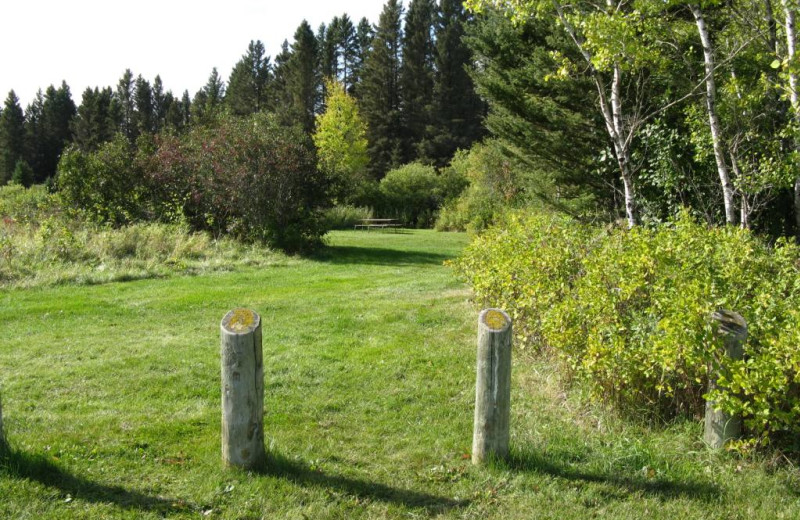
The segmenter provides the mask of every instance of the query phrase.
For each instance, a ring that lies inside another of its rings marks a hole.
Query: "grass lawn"
[[[516,351],[512,397],[512,459],[481,469],[470,465],[477,309],[469,302],[469,292],[441,262],[456,255],[468,240],[464,235],[416,231],[404,233],[338,232],[331,235],[329,248],[314,259],[288,259],[266,268],[85,286],[69,285],[0,291],[0,380],[5,424],[11,449],[0,457],[0,518],[363,518],[683,518],[800,518],[800,473],[778,456],[745,458],[708,452],[700,442],[701,425],[688,422],[653,428],[629,423],[584,402],[577,391],[565,393],[549,362]],[[219,321],[229,309],[240,306],[250,307],[262,315],[265,371],[265,436],[270,460],[265,470],[249,473],[220,467]]]

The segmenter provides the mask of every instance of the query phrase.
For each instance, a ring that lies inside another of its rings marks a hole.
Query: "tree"
[[[380,179],[391,167],[401,164],[403,155],[403,139],[401,121],[401,106],[399,74],[401,62],[401,50],[402,32],[401,28],[402,6],[397,0],[388,0],[381,13],[370,53],[366,57],[361,81],[359,85],[358,93],[361,99],[361,108],[369,129],[369,144],[370,168],[374,177]]]
[[[472,81],[466,69],[472,65],[471,52],[463,40],[466,20],[466,15],[461,0],[442,0],[436,28],[435,64],[437,72],[433,98],[433,125],[429,127],[428,137],[421,147],[426,159],[441,166],[447,163],[457,149],[468,149],[471,144],[483,135],[481,119],[485,108],[480,98],[476,95]]]
[[[18,161],[23,157],[24,149],[24,115],[15,92],[11,90],[6,98],[3,109],[0,115],[0,185],[4,185],[11,179]]]
[[[81,150],[88,152],[97,150],[101,144],[110,141],[116,131],[111,115],[111,106],[113,93],[109,86],[100,91],[97,87],[93,89],[87,87],[82,96],[82,101],[77,110],[77,114],[73,122],[72,129],[74,141]]]
[[[44,153],[42,171],[35,171],[35,182],[42,182],[55,175],[58,163],[64,149],[72,140],[72,123],[77,111],[75,104],[72,99],[69,87],[63,80],[61,86],[57,89],[51,85],[46,89],[42,109],[42,130],[44,138]]]
[[[45,177],[35,172],[45,172],[45,139],[43,119],[44,101],[44,95],[40,88],[36,94],[33,101],[26,107],[25,116],[25,152],[24,156],[27,163],[34,170],[34,179]]]
[[[231,73],[225,98],[225,103],[234,115],[249,115],[267,109],[269,105],[268,98],[270,84],[272,73],[269,55],[265,57],[265,49],[263,43],[259,40],[254,41],[250,40],[246,54],[236,63]]]
[[[352,67],[353,89],[352,93],[358,97],[359,93],[356,86],[362,81],[364,63],[367,55],[371,52],[372,44],[374,33],[372,26],[364,16],[359,22],[356,28],[355,47],[355,54]]]
[[[11,180],[13,183],[29,188],[33,183],[33,171],[26,161],[22,159],[17,161]]]
[[[288,111],[284,114],[290,118],[284,121],[289,124],[298,124],[309,134],[313,131],[319,88],[319,78],[317,72],[318,49],[317,40],[309,24],[304,20],[296,30],[290,56],[286,65],[286,90],[289,103]]]
[[[135,118],[134,78],[130,69],[126,69],[119,81],[117,85],[115,99],[118,107],[120,118],[120,131],[131,143],[135,142],[138,133]]]
[[[153,133],[155,130],[157,117],[155,111],[153,93],[152,88],[149,82],[139,75],[135,81],[134,94],[134,100],[135,108],[134,117],[138,135]]]
[[[356,69],[360,50],[359,41],[356,28],[348,15],[345,12],[339,19],[339,24],[336,36],[336,41],[338,48],[339,62],[338,69],[340,70],[339,79],[349,94],[354,92],[357,81]]]
[[[225,86],[219,75],[216,67],[214,67],[205,86],[201,90],[197,92],[191,104],[192,108],[191,119],[194,124],[204,125],[208,125],[215,121],[221,113],[225,92]]]
[[[360,117],[356,101],[347,93],[343,84],[327,79],[327,88],[326,111],[317,117],[313,141],[316,146],[320,170],[330,179],[335,201],[343,202],[354,192],[357,186],[366,180],[365,170],[368,163],[366,131],[366,125]]]
[[[400,84],[402,95],[403,124],[405,131],[407,157],[403,161],[418,158],[419,154],[415,148],[422,142],[428,129],[432,124],[432,118],[435,69],[434,21],[437,14],[436,6],[433,0],[412,0],[407,11],[405,22],[405,31],[403,39],[403,59],[400,71]]]
[[[170,102],[172,101],[172,95],[170,91],[165,95],[163,88],[163,83],[160,75],[156,75],[152,87],[153,115],[153,132],[156,133],[160,132],[165,125],[166,119],[166,115],[169,109]]]

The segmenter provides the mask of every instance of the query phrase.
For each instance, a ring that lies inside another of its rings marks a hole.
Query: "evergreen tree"
[[[116,103],[115,109],[119,112],[120,131],[130,142],[134,142],[138,135],[135,117],[134,82],[133,74],[130,69],[126,69],[123,75],[118,82],[115,95]]]
[[[82,151],[89,152],[96,151],[100,145],[111,140],[116,130],[112,119],[111,108],[113,93],[109,86],[102,90],[87,88],[82,95],[82,101],[72,125],[73,140]]]
[[[226,104],[233,114],[240,115],[249,115],[269,108],[268,97],[272,73],[269,55],[265,57],[265,49],[263,44],[260,40],[250,41],[247,52],[234,67],[231,73],[225,98]]]
[[[155,122],[156,118],[154,106],[153,93],[152,88],[149,82],[139,75],[135,82],[134,94],[135,110],[135,121],[138,134],[151,133],[155,131]]]
[[[190,96],[188,90],[184,90],[184,92],[182,95],[180,103],[180,107],[182,119],[182,126],[184,127],[188,126],[191,122],[191,109],[192,109]]]
[[[156,134],[164,127],[166,119],[166,115],[169,108],[167,97],[168,94],[171,102],[172,98],[172,94],[169,92],[165,95],[163,88],[163,83],[160,75],[156,75],[152,87],[153,112],[154,116],[153,126],[153,130]]]
[[[355,46],[355,53],[351,68],[352,84],[354,86],[358,85],[362,79],[364,63],[368,54],[370,53],[374,36],[374,32],[372,26],[364,16],[359,22],[356,29]],[[352,94],[359,96],[359,88],[352,88]]]
[[[354,92],[357,79],[355,71],[360,49],[356,29],[349,16],[345,13],[339,19],[339,23],[336,38],[338,47],[339,63],[338,69],[340,70],[339,79],[348,93]]]
[[[436,29],[436,83],[434,89],[434,113],[435,121],[425,142],[421,147],[421,151],[426,160],[439,165],[445,165],[457,149],[468,149],[472,143],[483,135],[482,118],[486,108],[475,92],[474,85],[466,69],[472,65],[471,52],[464,41],[465,26],[467,17],[461,0],[441,0],[439,17]]]
[[[15,92],[11,90],[6,98],[3,109],[0,115],[0,185],[4,185],[12,178],[17,162],[23,157],[24,149],[24,115]]]
[[[206,125],[210,124],[216,120],[221,111],[224,98],[225,87],[219,75],[216,67],[214,67],[205,86],[201,90],[197,92],[192,103],[192,111],[191,116],[193,124]]]
[[[334,79],[338,78],[339,62],[338,31],[339,27],[339,18],[335,16],[328,27],[324,23],[319,26],[317,33],[317,41],[319,61],[319,74],[322,79]],[[323,92],[325,82],[323,80]]]
[[[61,86],[57,89],[51,85],[46,89],[42,109],[42,130],[44,138],[44,151],[42,171],[35,171],[35,183],[43,182],[48,178],[54,176],[63,150],[72,140],[72,125],[77,109],[72,99],[70,90],[66,82],[62,82]]]
[[[34,172],[44,172],[45,143],[44,132],[42,117],[43,113],[44,97],[43,92],[39,89],[31,104],[26,107],[25,116],[25,160]],[[34,178],[39,177],[35,173]]]
[[[12,183],[20,185],[29,188],[33,183],[34,178],[33,175],[33,171],[26,161],[20,158],[17,162],[11,179]]]
[[[391,168],[402,163],[402,141],[399,73],[401,61],[401,44],[402,34],[401,27],[402,7],[398,0],[388,0],[380,16],[371,51],[365,61],[362,80],[359,86],[362,110],[369,129],[369,151],[371,172],[375,178],[381,178]]]
[[[291,51],[288,41],[284,40],[281,46],[281,52],[275,58],[274,76],[270,96],[271,101],[277,114],[282,118],[288,112],[288,108],[290,104],[290,98],[288,90],[288,82],[289,60],[291,57]]]
[[[400,73],[400,82],[402,94],[403,123],[406,141],[405,148],[406,156],[403,162],[408,162],[417,158],[418,154],[416,148],[426,135],[426,130],[431,124],[431,114],[433,101],[435,46],[433,33],[436,8],[434,0],[412,0],[407,11],[403,44],[403,60]]]
[[[299,123],[304,130],[309,134],[313,131],[319,88],[319,79],[316,68],[318,53],[317,40],[309,24],[304,20],[295,32],[291,55],[287,63],[286,86],[288,95],[289,105],[286,115],[290,116],[290,120],[284,121],[290,124]]]

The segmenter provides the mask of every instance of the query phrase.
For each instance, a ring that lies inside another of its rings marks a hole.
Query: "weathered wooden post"
[[[264,444],[263,419],[263,403],[264,397],[262,339],[260,316],[251,310],[239,308],[227,313],[221,323],[222,440],[222,458],[225,465],[246,468],[253,468],[263,463],[266,459]]]
[[[512,328],[511,318],[503,311],[496,309],[485,309],[480,314],[478,332],[476,394],[472,456],[472,464],[481,464],[491,457],[504,458],[508,455],[509,439]]]
[[[747,324],[740,314],[725,310],[718,310],[712,314],[712,318],[718,325],[718,334],[722,337],[725,351],[720,363],[723,368],[727,360],[742,360],[744,343],[747,337]],[[728,414],[720,410],[715,410],[716,405],[714,401],[706,400],[704,439],[705,443],[713,449],[720,449],[729,441],[739,437],[741,430],[741,417]],[[709,393],[717,388],[718,373],[711,372],[709,378]]]

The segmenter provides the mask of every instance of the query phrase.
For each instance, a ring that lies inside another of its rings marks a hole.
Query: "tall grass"
[[[213,271],[230,270],[242,266],[264,266],[287,261],[285,257],[262,246],[245,244],[228,238],[215,239],[206,234],[190,232],[186,226],[157,223],[135,224],[122,228],[104,227],[87,223],[62,207],[57,196],[47,193],[42,186],[26,190],[19,186],[0,187],[0,287],[18,286],[27,287],[73,282],[89,284],[123,280],[166,276],[173,273],[196,274]]]

